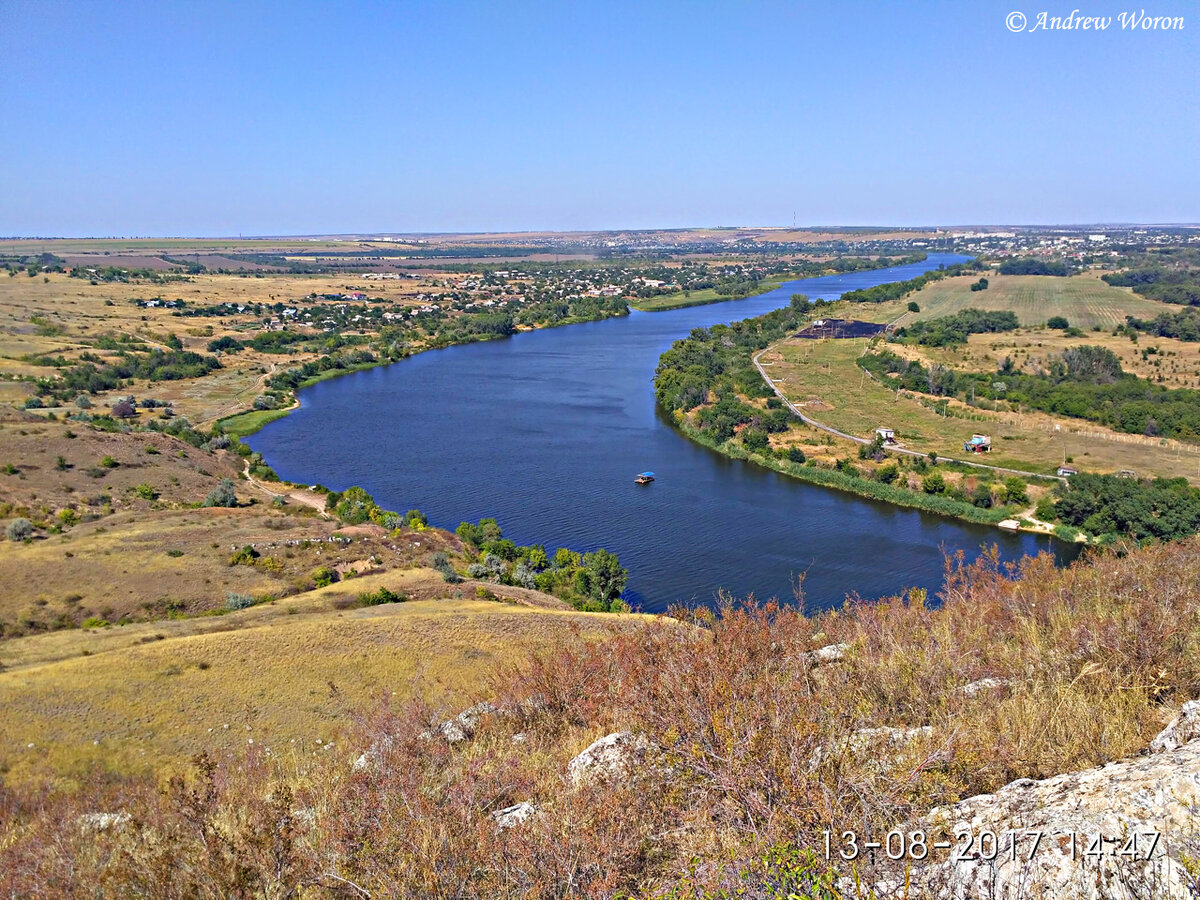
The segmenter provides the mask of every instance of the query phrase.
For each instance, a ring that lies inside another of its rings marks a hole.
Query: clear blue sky
[[[1004,19],[1011,10],[1066,16],[1076,7],[1029,0],[930,2],[666,2],[658,3],[442,2],[47,2],[0,0],[0,235],[199,235],[619,228],[759,224],[904,224],[1200,222],[1200,6],[1193,0],[1079,3],[1082,13],[1113,15],[1129,9],[1186,17],[1184,31],[1129,33],[1115,21],[1107,32],[1010,33]]]

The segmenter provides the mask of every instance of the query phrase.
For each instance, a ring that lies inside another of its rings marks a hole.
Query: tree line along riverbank
[[[689,438],[733,458],[742,458],[803,481],[978,524],[995,525],[1007,520],[1019,529],[1038,532],[1050,529],[1058,538],[1106,543],[1130,536],[1137,540],[1179,538],[1200,528],[1200,492],[1182,479],[1143,479],[1084,472],[1068,480],[970,464],[929,455],[890,453],[881,436],[871,441],[853,437],[839,437],[800,421],[784,404],[755,362],[760,351],[788,336],[816,314],[826,312],[829,304],[796,295],[788,307],[750,320],[696,330],[676,343],[660,359],[655,378],[656,399]]]

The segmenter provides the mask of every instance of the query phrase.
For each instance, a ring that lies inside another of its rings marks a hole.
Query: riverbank
[[[718,294],[714,288],[709,288],[698,291],[676,293],[653,298],[643,299],[630,303],[630,308],[645,312],[658,312],[732,301],[742,300],[761,295],[777,288],[786,281],[796,279],[796,275],[781,275],[761,280],[754,291],[736,296]]]
[[[776,273],[762,279],[753,291],[737,294],[721,294],[714,288],[707,288],[695,291],[683,291],[661,296],[630,301],[630,307],[641,311],[658,312],[749,299],[769,292],[790,281],[858,272],[865,272],[922,262],[928,258],[927,253],[917,253],[898,259],[884,258],[845,257],[823,263],[810,262],[794,265],[790,271]]]
[[[947,516],[914,516],[887,505],[794,479],[782,479],[764,467],[732,463],[680,435],[646,389],[657,362],[671,341],[702,329],[751,336],[753,329],[723,324],[788,307],[795,292],[832,300],[841,293],[958,262],[956,257],[932,257],[922,264],[788,282],[772,293],[752,299],[596,323],[584,328],[531,332],[514,341],[487,341],[317,386],[302,396],[303,409],[246,439],[286,481],[340,487],[354,483],[373,488],[382,505],[395,509],[420,508],[434,525],[452,528],[467,516],[494,515],[522,545],[568,540],[573,547],[614,549],[630,571],[631,603],[651,612],[664,611],[676,602],[710,603],[719,587],[736,596],[791,597],[791,575],[804,570],[811,609],[841,605],[848,585],[862,596],[886,596],[915,584],[936,592],[943,579],[942,548],[974,555],[982,542],[998,544],[1006,560],[1045,550],[1046,541],[1026,534],[1010,535]],[[871,468],[851,447],[804,447],[810,459],[832,470],[831,448],[860,470]],[[870,560],[847,559],[838,549],[867,540],[876,548]],[[654,485],[640,488],[631,481],[643,469],[659,473]],[[960,475],[946,466],[929,466],[954,486]],[[920,491],[921,475],[913,465],[900,470]],[[763,385],[746,359],[746,383]],[[805,541],[797,546],[794,528],[804,520]],[[737,516],[737,535],[730,536],[728,514]],[[687,528],[663,527],[685,515]],[[818,433],[797,428],[797,442]]]
[[[1056,531],[1055,525],[1037,519],[1028,509],[1023,515],[1008,515],[995,522],[979,520],[978,524],[994,524],[1007,531],[1056,536],[1061,539],[1087,543],[1091,538],[1083,532],[1071,534],[1066,531]],[[870,446],[871,441],[844,433],[815,419],[799,410],[778,387],[763,368],[760,358],[769,347],[753,355],[752,362],[764,381],[787,408],[807,425],[835,436],[863,446]],[[974,468],[1002,474],[1062,483],[1064,478],[1028,471],[945,457],[937,457],[940,463],[968,469]],[[911,491],[900,489],[895,499],[886,499],[898,505],[926,507],[908,502],[906,495],[913,495]],[[915,458],[926,457],[921,452],[892,446],[888,453]],[[954,516],[971,521],[977,521],[971,517],[976,508],[971,504],[955,503],[964,510]],[[849,486],[838,488],[876,499],[876,494]],[[875,483],[852,478],[851,481],[861,481],[865,486]],[[806,481],[803,475],[785,472]]]
[[[487,341],[506,339],[520,333],[550,329],[628,316],[628,307],[624,312],[590,318],[575,316],[548,323],[529,326],[517,326],[511,334],[469,334],[458,340],[438,339],[398,357],[382,356],[369,361],[349,364],[324,370],[305,377],[291,388],[292,402],[289,406],[263,410],[252,409],[230,414],[217,419],[214,424],[231,437],[240,439],[253,435],[269,424],[285,417],[300,407],[298,391],[328,380],[396,363],[425,352]]]
[[[937,495],[921,494],[881,482],[869,480],[835,469],[826,469],[810,463],[796,463],[773,456],[753,452],[731,441],[719,443],[683,418],[676,421],[677,428],[691,440],[730,458],[748,461],[804,482],[853,494],[870,499],[958,519],[978,525],[998,526],[1000,522],[1010,518],[1012,512],[1001,509],[980,509],[969,503],[961,502]],[[1037,534],[1036,528],[1023,529]]]
[[[660,357],[655,379],[657,401],[687,437],[731,458],[746,459],[796,479],[904,507],[915,508],[978,525],[996,526],[1005,521],[1005,530],[1044,533],[1029,514],[1030,507],[1047,496],[1048,485],[1060,481],[1037,473],[954,460],[917,452],[892,453],[882,437],[862,438],[811,419],[788,398],[764,369],[758,358],[815,316],[826,316],[843,301],[813,303],[796,296],[787,307],[741,322],[693,331]]]

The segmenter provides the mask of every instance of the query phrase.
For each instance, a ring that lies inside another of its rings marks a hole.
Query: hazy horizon
[[[865,227],[963,227],[945,223],[1188,223],[1200,221],[1200,185],[1191,150],[1200,143],[1200,18],[1182,31],[1012,31],[1005,21],[1013,10],[1039,11],[1021,0],[964,5],[937,0],[900,6],[869,2],[723,5],[602,3],[590,5],[362,2],[347,6],[304,0],[291,4],[75,3],[18,1],[5,4],[6,28],[0,33],[1,111],[10,126],[0,138],[0,234],[37,236],[405,234],[657,230],[753,221],[772,228],[816,222]],[[1180,0],[1161,0],[1146,12],[1188,18],[1197,8]],[[1088,6],[1087,14],[1120,12],[1117,4]]]

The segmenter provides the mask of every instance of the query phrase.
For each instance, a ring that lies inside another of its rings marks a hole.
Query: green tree
[[[335,515],[346,524],[354,525],[366,522],[377,507],[371,495],[362,488],[357,486],[352,486],[340,495],[333,509]]]
[[[526,564],[531,571],[536,573],[544,570],[549,567],[549,561],[544,548],[540,545],[535,545],[528,548],[528,552]]]
[[[620,564],[618,556],[602,548],[596,551],[584,554],[581,559],[581,567],[576,576],[576,585],[580,592],[607,608],[613,601],[618,599],[627,582],[628,572]]]
[[[553,561],[553,568],[560,570],[570,570],[579,566],[581,562],[580,554],[567,548],[558,548],[555,553]]]
[[[946,490],[945,480],[940,472],[935,471],[925,476],[922,480],[922,490],[928,494],[943,494]]]
[[[991,508],[993,504],[993,499],[991,491],[988,485],[984,484],[979,484],[970,495],[970,500],[973,505],[979,508]]]
[[[1005,503],[1027,503],[1029,499],[1028,496],[1025,482],[1018,476],[1011,476],[1005,479],[1004,484],[1003,498]]]

